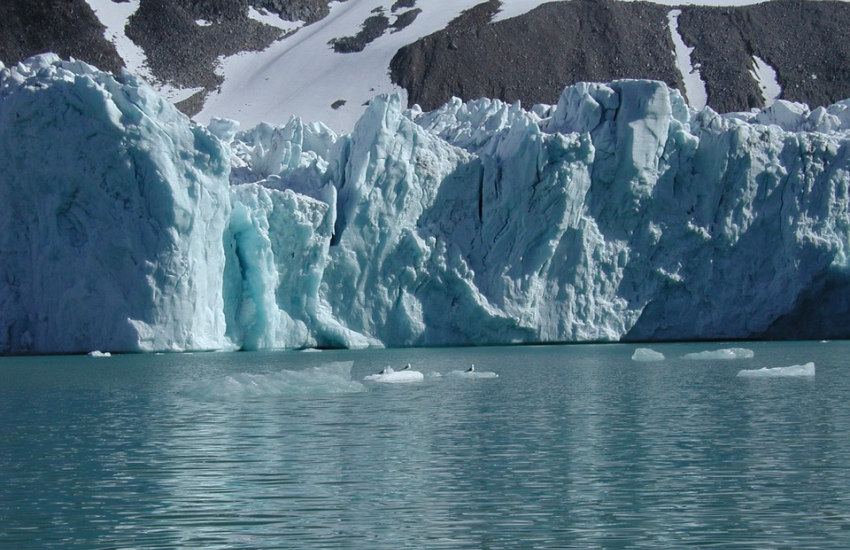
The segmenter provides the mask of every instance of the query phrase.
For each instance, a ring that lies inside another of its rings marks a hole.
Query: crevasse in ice
[[[452,101],[432,113],[404,108],[398,95],[376,97],[350,135],[338,136],[322,124],[293,120],[281,127],[264,124],[241,132],[234,121],[216,120],[207,128],[195,125],[129,73],[116,78],[81,63],[41,55],[0,74],[0,352],[129,351],[433,345],[592,340],[847,336],[850,307],[847,262],[850,196],[850,101],[818,109],[780,101],[764,112],[724,114],[688,109],[679,93],[655,81],[627,81],[569,86],[555,106],[520,107],[496,100]]]

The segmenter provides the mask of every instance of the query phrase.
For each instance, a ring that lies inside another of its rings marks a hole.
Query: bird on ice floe
[[[403,371],[410,370],[411,368],[411,364],[409,363],[401,370]]]
[[[473,363],[470,368],[465,371],[468,372],[473,372],[475,371],[475,367]]]

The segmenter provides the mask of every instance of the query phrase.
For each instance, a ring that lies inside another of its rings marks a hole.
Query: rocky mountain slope
[[[264,120],[283,124],[291,114],[328,122],[336,131],[350,131],[370,98],[378,93],[405,90],[410,104],[418,103],[429,110],[456,96],[466,100],[485,96],[509,101],[520,100],[526,105],[555,102],[564,86],[582,81],[610,81],[622,78],[654,78],[680,90],[693,106],[700,101],[684,82],[696,76],[707,93],[707,104],[719,112],[749,110],[769,103],[758,63],[773,69],[781,98],[809,103],[812,108],[850,97],[850,3],[829,1],[781,0],[736,6],[678,5],[669,0],[656,3],[609,0],[570,0],[545,4],[540,0],[493,0],[476,4],[476,0],[386,0],[352,0],[330,3],[326,0],[12,0],[0,4],[0,60],[9,66],[44,50],[80,59],[114,73],[125,67],[141,73],[156,85],[183,91],[168,96],[185,112],[204,122],[219,114],[252,124]],[[691,51],[677,51],[677,38]]]

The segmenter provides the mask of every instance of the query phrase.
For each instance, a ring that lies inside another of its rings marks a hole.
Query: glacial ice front
[[[216,120],[208,127],[196,126],[132,74],[112,75],[46,54],[0,72],[0,353],[199,350],[483,344],[526,342],[758,338],[834,338],[850,336],[850,282],[847,251],[850,234],[850,100],[820,109],[779,101],[763,112],[725,114],[688,109],[678,92],[651,80],[568,86],[556,106],[523,107],[486,99],[465,103],[455,100],[430,113],[404,108],[398,95],[374,98],[351,135],[337,136],[324,125],[294,119],[284,126],[261,125],[241,132],[234,121]]]

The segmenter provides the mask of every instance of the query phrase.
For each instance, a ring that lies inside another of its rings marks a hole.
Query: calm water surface
[[[729,361],[687,361],[683,354],[741,344],[655,345],[668,359],[655,363],[638,363],[629,359],[637,346],[625,345],[123,356],[99,359],[84,357],[0,358],[0,548],[260,548],[443,549],[682,548],[850,548],[850,343],[745,343],[756,357]],[[422,383],[394,385],[360,384],[364,377],[388,364],[398,367],[409,361],[427,376]],[[735,376],[739,370],[809,363],[817,364],[815,378],[744,379]],[[443,375],[473,364],[499,378],[469,379]],[[354,361],[349,374],[345,367],[328,363]]]

